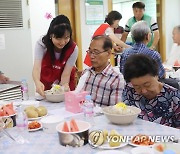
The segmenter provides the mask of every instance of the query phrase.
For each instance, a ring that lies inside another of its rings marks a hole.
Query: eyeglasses
[[[92,54],[96,56],[107,51],[109,50],[107,50],[101,51],[101,52],[97,50],[88,50],[86,51],[89,55],[93,55]]]

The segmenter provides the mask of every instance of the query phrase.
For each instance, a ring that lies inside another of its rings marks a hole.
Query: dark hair
[[[133,8],[145,9],[145,4],[142,2],[136,2],[132,5],[132,9]]]
[[[158,76],[158,66],[156,61],[150,57],[146,55],[142,54],[134,54],[129,57],[128,58],[124,66],[124,80],[125,78],[126,82],[130,82],[132,80],[130,79],[141,77],[149,74],[150,75],[154,76]]]
[[[46,46],[47,47],[47,51],[50,52],[52,63],[55,59],[54,50],[54,45],[51,39],[51,37],[53,34],[55,38],[59,38],[63,37],[63,36],[67,30],[70,34],[70,41],[66,44],[62,50],[60,58],[61,62],[63,60],[65,53],[69,47],[72,43],[72,31],[70,22],[68,18],[64,15],[59,15],[55,17],[51,22],[47,33],[42,39],[43,42]]]
[[[106,17],[104,22],[106,22],[110,25],[112,25],[115,20],[119,20],[123,17],[122,16],[118,11],[113,11],[109,12],[109,13]]]
[[[123,34],[124,32],[124,28],[122,26],[118,26],[118,28],[114,29],[114,33],[117,34]]]

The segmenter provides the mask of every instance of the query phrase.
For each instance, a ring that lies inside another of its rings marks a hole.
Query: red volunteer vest
[[[105,31],[109,26],[110,28],[110,25],[105,23],[103,24],[101,24],[94,33],[93,36],[94,37],[100,35],[104,35]],[[92,66],[89,54],[86,54],[86,56],[84,60],[84,63],[88,66],[90,66],[88,67]]]
[[[63,61],[58,60],[60,59],[54,61],[54,62],[52,65],[50,53],[48,52],[46,52],[45,56],[43,58],[41,66],[41,72],[40,79],[43,84],[44,84],[45,88],[45,90],[47,90],[51,89],[52,85],[55,80],[57,80],[61,81],[61,75],[63,71],[67,61],[73,52],[76,45],[74,42],[72,44],[67,50],[64,57]],[[70,78],[70,80],[69,84],[70,90],[74,90],[75,88],[75,66],[72,70]]]

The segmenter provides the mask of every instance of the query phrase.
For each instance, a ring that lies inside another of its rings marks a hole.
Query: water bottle
[[[93,119],[94,115],[94,105],[92,99],[91,101],[91,96],[90,95],[86,95],[85,98],[85,100],[83,106],[84,117],[86,121],[90,122],[92,125],[94,122],[94,117]]]
[[[28,140],[25,139],[29,137],[27,137],[28,127],[28,121],[26,113],[23,111],[21,105],[17,110],[16,122],[16,126],[18,134],[18,138],[19,142],[23,144],[24,143]]]
[[[23,79],[21,83],[22,99],[23,100],[28,100],[29,99],[28,90],[28,85],[26,79]]]

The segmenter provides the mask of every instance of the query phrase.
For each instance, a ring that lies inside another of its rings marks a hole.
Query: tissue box
[[[85,100],[85,96],[89,94],[90,93],[86,91],[78,92],[80,93],[73,91],[68,91],[70,92],[66,92],[65,95],[65,106],[66,110],[70,112],[77,113],[82,112],[81,102]]]

